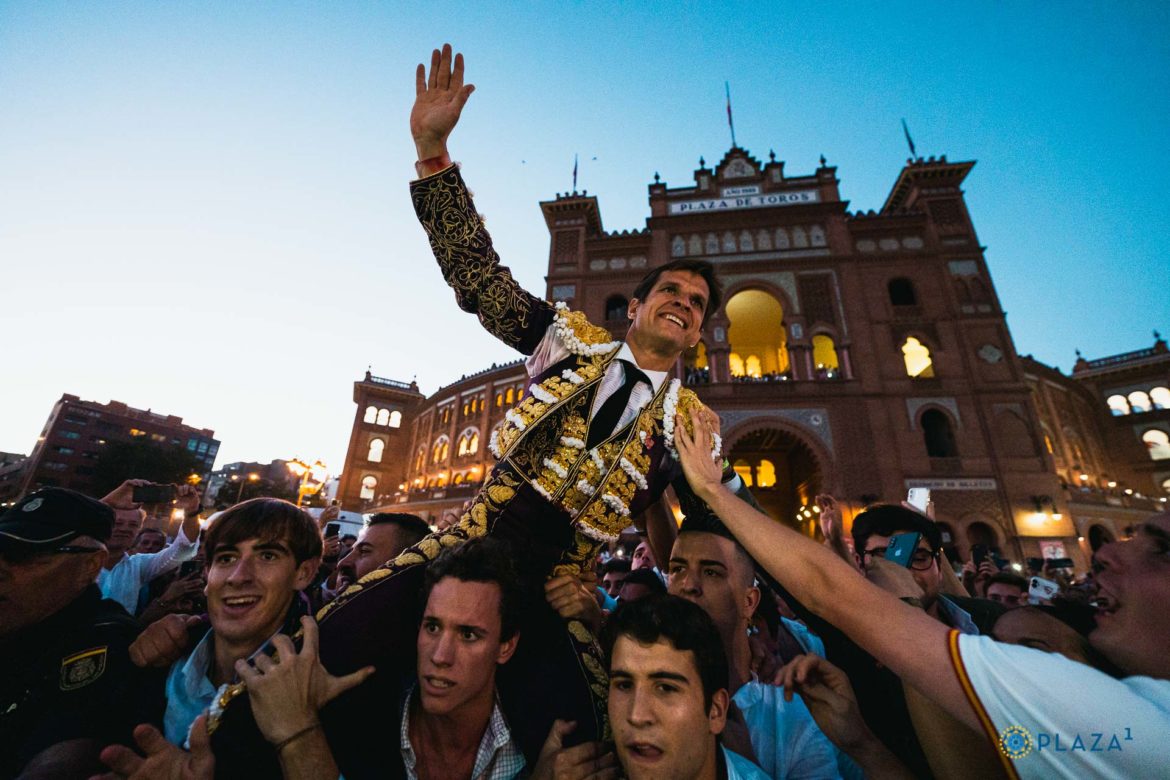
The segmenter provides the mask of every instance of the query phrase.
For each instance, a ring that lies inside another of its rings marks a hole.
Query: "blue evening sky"
[[[64,392],[177,414],[223,439],[219,462],[299,456],[341,467],[352,419],[351,384],[371,364],[374,374],[419,382],[424,392],[514,355],[456,309],[413,216],[406,190],[414,158],[406,120],[413,97],[413,67],[446,39],[466,54],[476,91],[451,142],[505,260],[528,288],[543,292],[549,239],[537,203],[570,188],[573,154],[581,154],[579,187],[599,196],[606,229],[641,228],[648,213],[646,187],[656,170],[672,187],[689,183],[700,156],[717,162],[730,145],[724,110],[724,80],[731,82],[738,142],[762,160],[773,148],[793,175],[812,172],[822,152],[837,169],[852,209],[879,209],[908,155],[899,122],[906,117],[920,154],[979,161],[966,185],[968,203],[1019,351],[1069,371],[1075,347],[1091,358],[1147,347],[1154,327],[1169,331],[1166,184],[1170,170],[1170,3],[1100,2],[465,3],[0,2],[0,316],[8,378],[0,420],[0,450],[29,452],[54,400]]]

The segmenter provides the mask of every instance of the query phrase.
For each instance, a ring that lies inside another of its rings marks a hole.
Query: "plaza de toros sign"
[[[815,190],[796,191],[728,196],[712,199],[682,201],[669,204],[669,213],[673,215],[691,214],[703,212],[770,207],[815,203],[819,201],[819,193]]]

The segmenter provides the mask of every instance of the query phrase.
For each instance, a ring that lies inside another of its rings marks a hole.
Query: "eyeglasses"
[[[23,564],[38,559],[46,559],[50,556],[57,554],[83,554],[103,551],[102,547],[95,547],[68,545],[46,550],[27,545],[9,547],[8,549],[0,549],[0,557],[12,564]]]
[[[919,548],[915,550],[910,562],[910,569],[921,571],[929,570],[938,556],[939,552]],[[888,548],[886,547],[878,547],[864,551],[863,557],[875,556],[884,557]]]

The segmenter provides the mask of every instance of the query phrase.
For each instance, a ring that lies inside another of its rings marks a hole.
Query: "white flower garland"
[[[630,513],[628,507],[621,499],[614,495],[609,493],[604,493],[601,500],[612,510],[624,517],[628,517]]]
[[[584,383],[585,379],[571,369],[565,369],[562,373],[562,377],[575,385],[580,385]]]
[[[648,484],[645,476],[641,474],[629,460],[623,457],[618,461],[621,468],[637,485],[642,490],[648,490]]]
[[[492,431],[489,441],[489,449],[498,461],[502,456],[499,446],[499,428]]]
[[[565,467],[549,458],[545,458],[543,461],[543,465],[553,471],[559,478],[564,479],[568,478],[568,472]]]
[[[543,388],[539,383],[533,383],[529,389],[529,393],[538,400],[549,404],[556,403],[559,399],[551,393]]]
[[[539,484],[539,481],[533,480],[530,483],[535,490],[547,500],[551,502],[554,500],[551,494]]]
[[[607,469],[604,461],[601,457],[596,448],[589,452],[590,457],[593,462],[601,473],[605,473]]]
[[[561,436],[560,441],[562,444],[576,449],[584,449],[586,445],[586,442],[576,437],[565,436]]]
[[[557,302],[555,306],[556,314],[554,318],[553,325],[558,337],[562,343],[571,353],[583,356],[592,356],[608,353],[620,347],[621,342],[613,341],[594,344],[587,344],[578,337],[568,321],[569,307],[563,302]]]
[[[505,416],[506,421],[511,423],[520,431],[525,430],[526,425],[521,416],[516,413],[515,409],[509,409]]]
[[[596,490],[596,487],[583,478],[576,483],[577,490],[587,496],[592,496]]]
[[[605,543],[611,543],[619,540],[621,534],[607,534],[584,523],[578,523],[575,527],[577,531],[597,541]]]
[[[664,438],[666,446],[672,457],[677,460],[678,456],[674,443],[674,437],[675,419],[677,411],[677,406],[681,382],[676,378],[671,380],[663,402],[663,411],[664,415],[663,422]]]

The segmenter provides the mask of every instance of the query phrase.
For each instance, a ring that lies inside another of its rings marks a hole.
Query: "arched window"
[[[366,408],[363,419],[363,422],[368,423],[375,423],[377,412],[377,408],[371,405]]]
[[[467,454],[467,439],[466,435],[459,436],[457,447],[457,455],[462,456]]]
[[[751,235],[747,230],[743,230],[740,235],[739,240],[739,247],[741,251],[747,252],[754,251],[755,248],[753,239]]]
[[[628,302],[626,298],[620,295],[614,295],[607,298],[605,305],[605,317],[606,321],[622,320],[627,317],[628,309]]]
[[[509,405],[513,403],[515,399],[515,394],[513,388],[508,388],[505,395],[505,403],[509,404]]]
[[[1143,433],[1142,438],[1148,449],[1149,455],[1152,460],[1163,460],[1170,459],[1170,436],[1164,431],[1157,429],[1152,429]]]
[[[706,236],[705,245],[706,254],[719,254],[719,241],[717,237],[714,233],[710,233]]]
[[[749,488],[753,486],[753,470],[750,464],[746,460],[738,459],[733,465],[733,469],[743,481],[745,486]]]
[[[377,485],[377,479],[371,475],[366,475],[361,482],[361,487],[359,495],[362,500],[371,501],[375,499],[375,493]]]
[[[1128,400],[1134,413],[1142,413],[1150,411],[1151,407],[1151,401],[1149,395],[1143,391],[1134,391],[1129,394]]]
[[[834,342],[830,336],[823,334],[817,334],[812,337],[813,359],[818,376],[829,378],[836,376],[839,368],[838,357]]]
[[[755,289],[739,291],[726,302],[725,310],[729,321],[728,338],[733,355],[729,357],[732,376],[760,376],[773,374],[782,375],[789,371],[786,330],[783,324],[784,311],[780,301],[766,291]]]
[[[502,391],[496,393],[495,400],[495,405],[497,408],[502,407],[503,403],[503,395]]]
[[[756,240],[756,248],[763,251],[772,250],[772,242],[770,232],[763,230],[757,231]]]
[[[462,483],[464,479],[463,473],[459,473],[454,476],[452,483],[454,485],[458,485]]]
[[[470,406],[468,401],[464,401],[462,408],[462,414],[465,418],[470,412]]]
[[[810,227],[809,236],[810,242],[813,247],[821,247],[826,246],[827,241],[823,227],[819,225],[814,225]]]
[[[807,234],[804,228],[800,226],[792,227],[792,243],[794,248],[805,248],[809,245]]]
[[[438,463],[446,459],[449,454],[449,439],[445,434],[436,440],[432,449],[432,463]]]
[[[956,441],[949,417],[943,412],[937,409],[928,409],[921,416],[920,423],[928,457],[939,458],[954,457],[958,456]]]
[[[377,424],[384,426],[388,425],[389,417],[389,410],[385,409],[379,409],[377,416]]]
[[[1124,396],[1119,394],[1111,395],[1107,400],[1108,406],[1113,416],[1124,416],[1130,414],[1130,408],[1128,402]]]
[[[401,426],[402,415],[400,411],[396,410],[390,413],[389,420],[389,427],[397,428]]]
[[[772,461],[765,459],[760,461],[757,471],[758,477],[757,487],[765,488],[774,487],[776,480],[776,476],[775,467]]]
[[[1149,394],[1150,398],[1155,409],[1170,409],[1170,388],[1160,386],[1152,389]]]
[[[422,471],[425,464],[426,450],[425,446],[420,446],[417,451],[415,461],[415,471]]]
[[[929,349],[916,338],[908,336],[902,348],[907,375],[912,378],[934,378],[932,359]]]
[[[672,243],[671,253],[672,257],[683,257],[686,253],[686,244],[685,239],[681,236],[675,236]]]
[[[916,306],[917,302],[916,293],[912,282],[909,279],[902,277],[891,279],[888,285],[888,291],[891,304],[895,306]]]
[[[775,235],[775,245],[776,249],[781,250],[789,249],[791,245],[787,231],[783,228],[777,228]]]
[[[367,456],[367,460],[371,462],[381,462],[385,445],[385,441],[379,438],[375,438],[370,441]]]
[[[696,233],[690,236],[688,244],[688,255],[699,255],[703,254],[703,249],[702,240]]]
[[[479,440],[479,436],[478,432],[474,432],[470,437],[468,443],[468,454],[476,454],[478,450]]]
[[[737,251],[737,248],[735,236],[729,231],[724,234],[722,241],[722,248],[724,253],[733,253]]]

